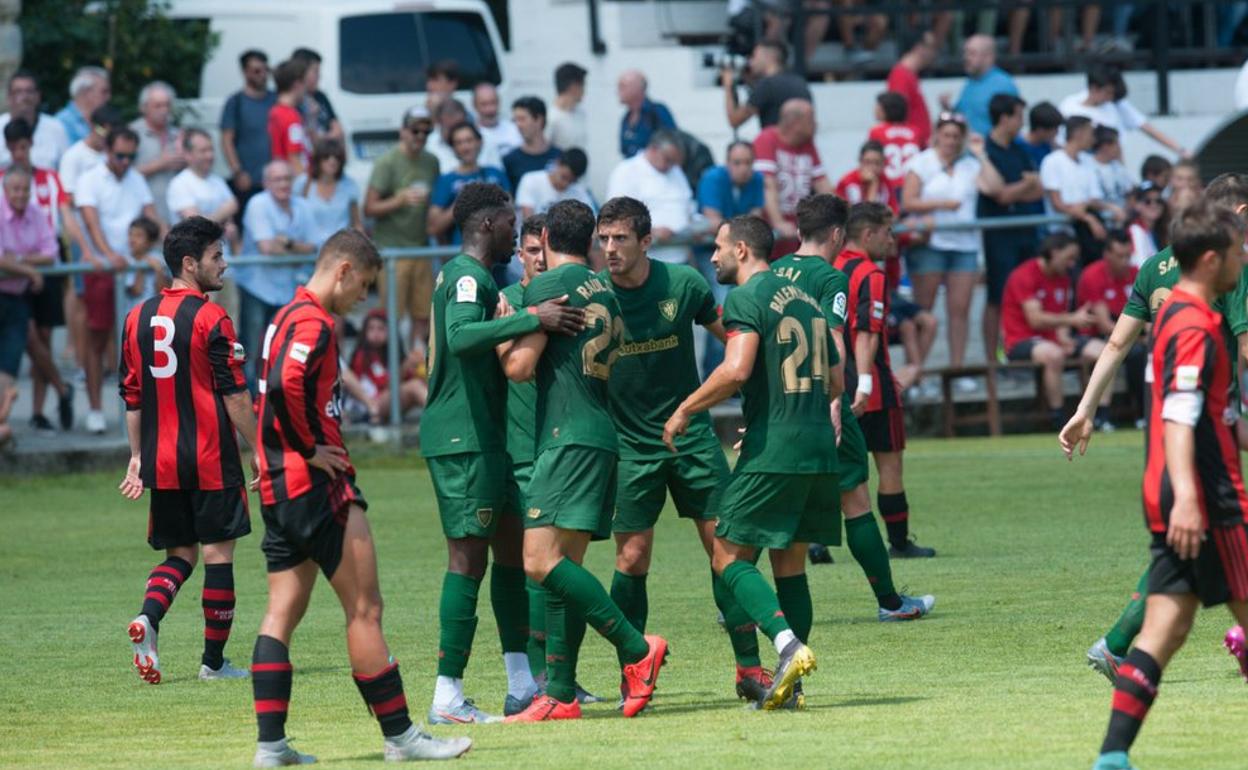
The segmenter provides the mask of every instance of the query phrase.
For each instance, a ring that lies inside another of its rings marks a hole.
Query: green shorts
[[[460,539],[470,537],[491,538],[495,530],[498,516],[505,510],[507,503],[507,481],[510,464],[508,454],[501,452],[489,453],[464,453],[426,458],[438,505],[443,532],[447,539]]]
[[[716,532],[716,536],[737,544],[763,548],[785,549],[795,542],[818,543],[828,545],[841,545],[840,490],[836,474],[734,473],[723,496]]]
[[[612,531],[618,533],[640,532],[653,528],[665,503],[669,490],[679,517],[704,520],[715,518],[722,494],[730,476],[730,470],[721,448],[717,445],[690,454],[668,455],[653,459],[620,459],[619,464],[616,510]]]
[[[510,465],[507,480],[507,500],[504,509],[504,515],[523,516],[527,508],[528,490],[532,478],[533,468],[533,462]]]
[[[568,530],[591,532],[593,540],[602,540],[610,536],[615,507],[618,455],[614,452],[596,448],[569,445],[549,448],[540,454],[533,465],[524,520],[525,529],[550,526]]]
[[[838,447],[838,479],[841,492],[848,492],[869,480],[868,452],[864,436],[857,420],[849,406],[849,400],[842,398],[842,425],[840,443]]]

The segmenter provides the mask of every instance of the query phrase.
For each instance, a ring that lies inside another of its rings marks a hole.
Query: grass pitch
[[[650,629],[667,636],[674,650],[652,707],[637,720],[624,721],[609,704],[589,707],[582,722],[434,730],[440,734],[470,733],[477,743],[464,767],[587,767],[1089,768],[1108,717],[1110,686],[1084,665],[1083,651],[1113,622],[1147,560],[1138,499],[1142,451],[1138,432],[1096,438],[1091,454],[1068,466],[1050,435],[992,440],[914,441],[906,459],[914,531],[941,554],[934,561],[894,563],[897,585],[938,596],[934,614],[914,624],[879,625],[866,581],[845,549],[833,549],[837,564],[810,569],[816,614],[811,643],[820,667],[806,683],[806,713],[755,713],[734,700],[731,648],[715,621],[706,561],[691,526],[667,514],[661,521],[650,581]],[[198,568],[162,625],[160,647],[166,680],[156,688],[141,682],[130,667],[126,624],[138,609],[147,572],[158,558],[145,544],[146,502],[131,505],[116,493],[117,473],[0,481],[0,608],[0,767],[235,768],[249,766],[255,737],[249,682],[199,683],[202,569]],[[444,549],[428,474],[418,458],[363,458],[358,481],[370,501],[386,606],[386,632],[402,668],[414,719],[422,719],[432,694]],[[1230,617],[1219,609],[1203,613],[1188,645],[1173,664],[1132,758],[1143,768],[1243,768],[1248,691],[1219,642]],[[296,675],[287,733],[328,767],[379,767],[380,735],[349,676],[340,610],[328,585],[321,585],[292,646]],[[238,610],[227,656],[246,664],[265,601],[259,511],[253,500],[254,535],[241,542],[236,567]],[[486,584],[466,692],[487,710],[499,711],[506,686]],[[582,656],[580,679],[591,690],[610,697],[618,688],[613,650],[591,631]],[[613,567],[612,547],[594,544],[586,564],[607,584]]]

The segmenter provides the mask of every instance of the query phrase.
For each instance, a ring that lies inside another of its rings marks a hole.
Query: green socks
[[[497,623],[500,642],[503,653],[526,653],[529,636],[529,613],[524,570],[520,567],[506,566],[494,563],[491,568],[490,584],[492,609]]]
[[[570,614],[564,598],[556,592],[548,592],[546,600],[546,668],[547,676],[546,693],[560,702],[571,703],[576,699],[575,689],[576,663],[567,635],[567,620]]]
[[[775,579],[776,593],[779,605],[793,632],[803,644],[808,643],[813,623],[813,607],[806,573],[798,575]]]
[[[1135,591],[1119,619],[1105,636],[1106,642],[1109,649],[1114,655],[1121,657],[1126,656],[1134,639],[1140,633],[1144,620],[1149,572],[1147,569],[1140,578]]]
[[[849,550],[862,569],[877,599],[879,606],[893,611],[901,606],[901,601],[894,587],[888,554],[873,515],[869,512],[862,516],[845,520],[846,539]]]
[[[640,632],[644,634],[648,613],[648,598],[646,590],[646,575],[635,576],[626,574],[617,570],[614,574],[610,591],[610,596],[612,600],[620,609],[628,621]],[[621,652],[620,664],[625,665]]]
[[[757,623],[759,628],[773,641],[780,632],[791,629],[780,606],[775,592],[752,563],[745,561],[735,561],[723,570],[721,577],[737,601],[748,615]]]
[[[558,595],[566,601],[569,611],[584,618],[586,622],[620,651],[623,663],[632,663],[642,659],[649,653],[649,647],[641,633],[629,623],[623,613],[593,575],[570,559],[563,558],[543,581],[543,586],[553,595]],[[550,638],[550,616],[548,612],[548,662]]]
[[[439,656],[437,670],[438,675],[462,680],[478,622],[476,614],[480,581],[467,576],[447,571],[444,577],[439,611],[440,627]]]
[[[728,634],[737,664],[742,667],[755,667],[761,665],[755,623],[737,601],[723,579],[712,572],[712,586],[713,596],[717,607],[723,616],[725,629]]]
[[[525,584],[528,598],[529,632],[527,643],[527,651],[532,675],[536,678],[546,673],[547,609],[547,593],[540,584],[526,577]]]

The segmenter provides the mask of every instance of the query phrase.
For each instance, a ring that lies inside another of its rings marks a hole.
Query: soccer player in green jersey
[[[547,269],[525,288],[524,304],[531,306],[555,297],[568,297],[568,305],[584,309],[587,326],[577,337],[530,334],[499,350],[507,377],[515,382],[537,377],[535,458],[524,520],[524,564],[527,575],[547,590],[547,690],[525,712],[506,718],[513,723],[580,718],[575,688],[575,665],[586,622],[619,650],[626,690],[622,712],[632,718],[649,703],[668,648],[661,636],[644,636],[630,623],[599,582],[581,563],[590,540],[609,537],[616,493],[618,438],[608,407],[608,380],[625,332],[619,306],[607,283],[586,266],[596,224],[591,208],[575,200],[556,202],[547,212],[543,237]]]
[[[537,692],[527,661],[527,599],[522,562],[522,528],[518,517],[503,515],[507,492],[506,413],[507,383],[494,346],[540,329],[567,336],[579,333],[584,324],[584,310],[568,306],[564,297],[552,296],[522,312],[495,319],[500,299],[490,268],[509,261],[515,246],[515,216],[509,196],[495,184],[471,183],[460,190],[452,213],[463,237],[463,252],[443,265],[434,289],[429,347],[429,400],[421,421],[421,445],[434,487],[450,560],[441,591],[438,675],[428,719],[433,724],[481,722],[492,719],[464,697],[462,679],[475,633],[478,594],[492,545],[494,560],[490,581],[491,603],[498,626],[508,680],[508,699],[527,704]]]
[[[1085,454],[1093,433],[1095,411],[1131,348],[1179,280],[1180,271],[1171,249],[1167,247],[1144,262],[1135,281],[1131,295],[1091,373],[1086,389],[1074,414],[1059,433],[1059,442],[1068,459],[1073,459],[1076,447],[1080,455]],[[1117,670],[1143,625],[1147,595],[1148,573],[1146,569],[1117,623],[1086,652],[1089,665],[1113,681]],[[1213,308],[1222,314],[1226,339],[1237,341],[1239,358],[1248,358],[1248,271],[1244,271],[1236,288],[1216,301]],[[1204,192],[1204,201],[1230,208],[1248,222],[1248,173],[1225,173],[1212,180]],[[1248,657],[1242,644],[1232,642],[1233,629],[1226,644],[1240,664],[1242,670],[1248,677]],[[1248,428],[1242,415],[1236,427],[1241,449],[1248,449]],[[1232,390],[1237,388],[1232,377]]]
[[[849,550],[864,572],[877,600],[877,618],[883,622],[919,619],[930,611],[935,601],[931,595],[916,597],[899,594],[894,586],[888,554],[870,507],[868,454],[864,437],[847,398],[837,398],[832,405],[833,420],[839,427],[837,452],[841,510]],[[818,302],[831,330],[838,355],[849,366],[841,331],[847,320],[849,283],[845,274],[831,265],[843,247],[849,205],[835,195],[824,193],[806,197],[797,204],[796,217],[801,244],[797,253],[783,256],[771,264],[773,272],[792,281]],[[841,544],[841,533],[838,525],[832,545]]]
[[[695,416],[741,391],[746,426],[740,456],[720,505],[711,563],[736,600],[774,644],[779,656],[772,685],[759,701],[762,708],[776,709],[787,703],[802,677],[815,669],[815,656],[805,643],[813,623],[812,603],[804,574],[808,543],[829,541],[839,534],[839,496],[835,432],[830,415],[830,402],[844,390],[841,362],[819,303],[792,282],[772,272],[767,260],[775,240],[768,224],[755,216],[740,216],[719,225],[713,258],[719,282],[735,285],[724,302],[723,322],[728,336],[724,361],[674,412],[664,425],[663,440],[673,452]],[[773,591],[754,564],[761,549],[768,548],[776,582],[793,579],[791,592]]]

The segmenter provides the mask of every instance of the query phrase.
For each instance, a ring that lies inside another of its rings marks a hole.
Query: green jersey
[[[461,253],[443,266],[434,286],[428,360],[429,380],[428,401],[420,423],[421,449],[426,457],[472,452],[503,452],[506,448],[505,434],[507,397],[507,381],[495,351],[496,344],[540,329],[540,322],[535,315],[523,311],[502,319],[493,318],[498,303],[499,291],[488,269],[472,257]]]
[[[759,335],[758,350],[752,371],[742,390],[746,429],[736,473],[823,474],[837,471],[835,435],[831,425],[826,376],[827,368],[839,362],[828,323],[818,302],[794,283],[770,271],[762,271],[729,292],[724,305],[723,321],[729,335],[751,333]]]
[[[772,263],[773,272],[791,281],[816,300],[821,307],[831,329],[841,329],[847,321],[848,278],[843,272],[832,266],[820,257],[789,254]]]
[[[507,398],[507,432],[506,439],[507,451],[515,465],[529,464],[535,460],[535,437],[534,428],[536,421],[535,413],[536,385],[533,381],[520,382],[509,382]],[[518,312],[524,307],[524,286],[519,283],[513,283],[500,291]]]
[[[718,320],[715,300],[705,279],[694,268],[651,260],[649,276],[644,284],[634,289],[611,284],[608,271],[601,271],[598,276],[612,288],[622,313],[625,337],[609,379],[610,408],[620,439],[621,459],[645,459],[669,456],[670,452],[662,442],[663,426],[679,404],[701,385],[693,342],[693,324],[708,325]],[[694,416],[687,433],[675,442],[680,455],[719,445],[707,413]]]
[[[597,276],[584,264],[568,263],[536,276],[524,291],[524,304],[531,305],[566,295],[569,306],[585,308],[587,327],[577,336],[550,334],[536,372],[536,455],[549,448],[572,445],[618,452],[618,437],[609,411],[608,376],[618,356],[624,330],[617,301],[607,282]]]

